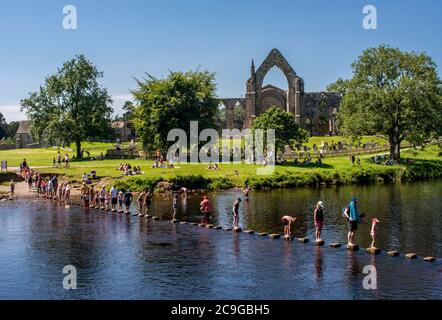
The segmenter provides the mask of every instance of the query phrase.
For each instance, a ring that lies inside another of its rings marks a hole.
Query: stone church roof
[[[23,120],[25,121],[20,121],[19,126],[16,133],[19,134],[30,134],[31,132],[31,121],[27,120]]]

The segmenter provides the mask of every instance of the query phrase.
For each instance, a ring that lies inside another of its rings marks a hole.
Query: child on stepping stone
[[[323,226],[324,220],[324,215],[323,210],[325,207],[322,201],[319,201],[316,206],[314,212],[314,220],[316,232],[315,233],[316,241],[320,241],[321,239],[321,234]]]
[[[242,198],[238,198],[234,203],[232,211],[233,211],[233,227],[234,229],[238,229],[239,227],[239,206],[242,200],[240,199]]]
[[[377,227],[377,223],[381,222],[376,218],[373,218],[372,221],[372,225],[371,229],[370,234],[372,238],[372,242],[370,246],[372,248],[376,247],[375,246],[376,235]]]
[[[176,220],[176,216],[178,205],[178,195],[176,192],[173,197],[173,201],[172,205],[173,209],[173,214],[172,221]]]
[[[289,238],[291,237],[291,224],[293,223],[298,219],[295,217],[286,215],[281,218],[284,228],[284,237]]]

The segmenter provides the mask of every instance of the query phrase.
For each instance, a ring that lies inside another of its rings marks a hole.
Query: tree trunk
[[[81,141],[77,140],[76,143],[76,155],[77,153],[76,157],[77,159],[81,159],[82,158],[81,147]]]
[[[395,136],[391,136],[389,137],[390,155],[390,159],[393,160],[399,161],[400,159],[400,141]]]

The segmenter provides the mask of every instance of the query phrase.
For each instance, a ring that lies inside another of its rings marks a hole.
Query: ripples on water
[[[47,202],[19,201],[0,204],[0,298],[49,299],[328,299],[370,299],[391,298],[395,299],[442,298],[442,266],[440,262],[407,261],[403,257],[371,256],[363,252],[352,253],[342,249],[323,248],[250,235],[213,230],[186,225],[174,225],[166,221],[153,221],[97,211],[87,215],[78,207],[66,209]],[[422,255],[433,254],[441,258],[441,183],[425,183],[410,186],[402,185],[320,189],[281,190],[269,192],[253,192],[246,209],[242,206],[241,225],[259,231],[281,232],[279,217],[286,213],[299,215],[301,222],[295,225],[296,236],[313,236],[311,209],[318,198],[327,203],[327,221],[323,237],[328,241],[345,241],[346,225],[340,216],[340,209],[355,192],[361,200],[361,208],[369,216],[375,213],[382,222],[379,231],[379,247],[404,251],[413,250]],[[231,224],[231,205],[238,192],[231,190],[212,195],[217,211],[213,221],[223,225]],[[63,275],[62,270],[65,265],[74,265],[78,272],[78,290],[65,291],[62,286]],[[362,270],[366,264],[376,265],[378,273],[378,290],[364,290],[362,284],[364,276]],[[198,221],[198,195],[180,204],[180,215],[182,219]],[[153,207],[154,214],[168,218],[171,212],[170,202],[156,198]],[[361,228],[358,240],[363,247],[369,244],[368,225]]]

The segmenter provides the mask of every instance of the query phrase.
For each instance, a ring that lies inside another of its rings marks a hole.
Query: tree
[[[0,113],[0,139],[7,137],[8,124],[7,123],[5,118],[1,112]]]
[[[145,149],[150,152],[154,152],[158,150],[165,152],[173,142],[168,142],[167,139],[168,132],[173,129],[181,129],[185,131],[189,137],[190,131],[190,121],[198,121],[198,127],[199,131],[209,128],[216,128],[215,119],[218,109],[218,104],[215,93],[216,89],[214,74],[207,71],[190,71],[186,72],[171,72],[167,78],[163,79],[158,79],[148,74],[146,78],[141,81],[137,80],[138,89],[132,91],[135,101],[133,122],[137,135],[141,140]]]
[[[400,144],[405,140],[412,142],[422,142],[430,140],[441,135],[442,121],[442,88],[435,64],[431,58],[424,53],[408,52],[403,52],[398,49],[382,45],[376,48],[369,48],[352,64],[353,78],[346,80],[340,79],[328,87],[328,91],[337,91],[343,94],[343,98],[338,114],[338,119],[340,126],[340,131],[351,136],[357,136],[365,134],[381,134],[388,137],[390,148],[390,159],[400,160]]]
[[[305,130],[299,127],[292,114],[286,112],[279,108],[280,107],[273,106],[256,118],[252,127],[253,136],[256,129],[261,129],[266,130],[271,129],[275,129],[275,145],[276,153],[284,151],[285,146],[289,146],[294,147],[308,141],[309,133]]]
[[[27,118],[32,121],[32,132],[39,142],[44,140],[49,143],[54,143],[62,146],[75,142],[77,158],[82,158],[81,145],[82,141],[97,139],[109,136],[111,128],[110,123],[113,110],[109,105],[112,101],[106,89],[98,83],[98,79],[103,77],[103,73],[97,70],[97,68],[82,55],[78,55],[73,59],[63,64],[56,74],[49,76],[45,79],[45,85],[40,87],[38,92],[31,93],[29,97],[21,101],[22,110],[26,111]]]

